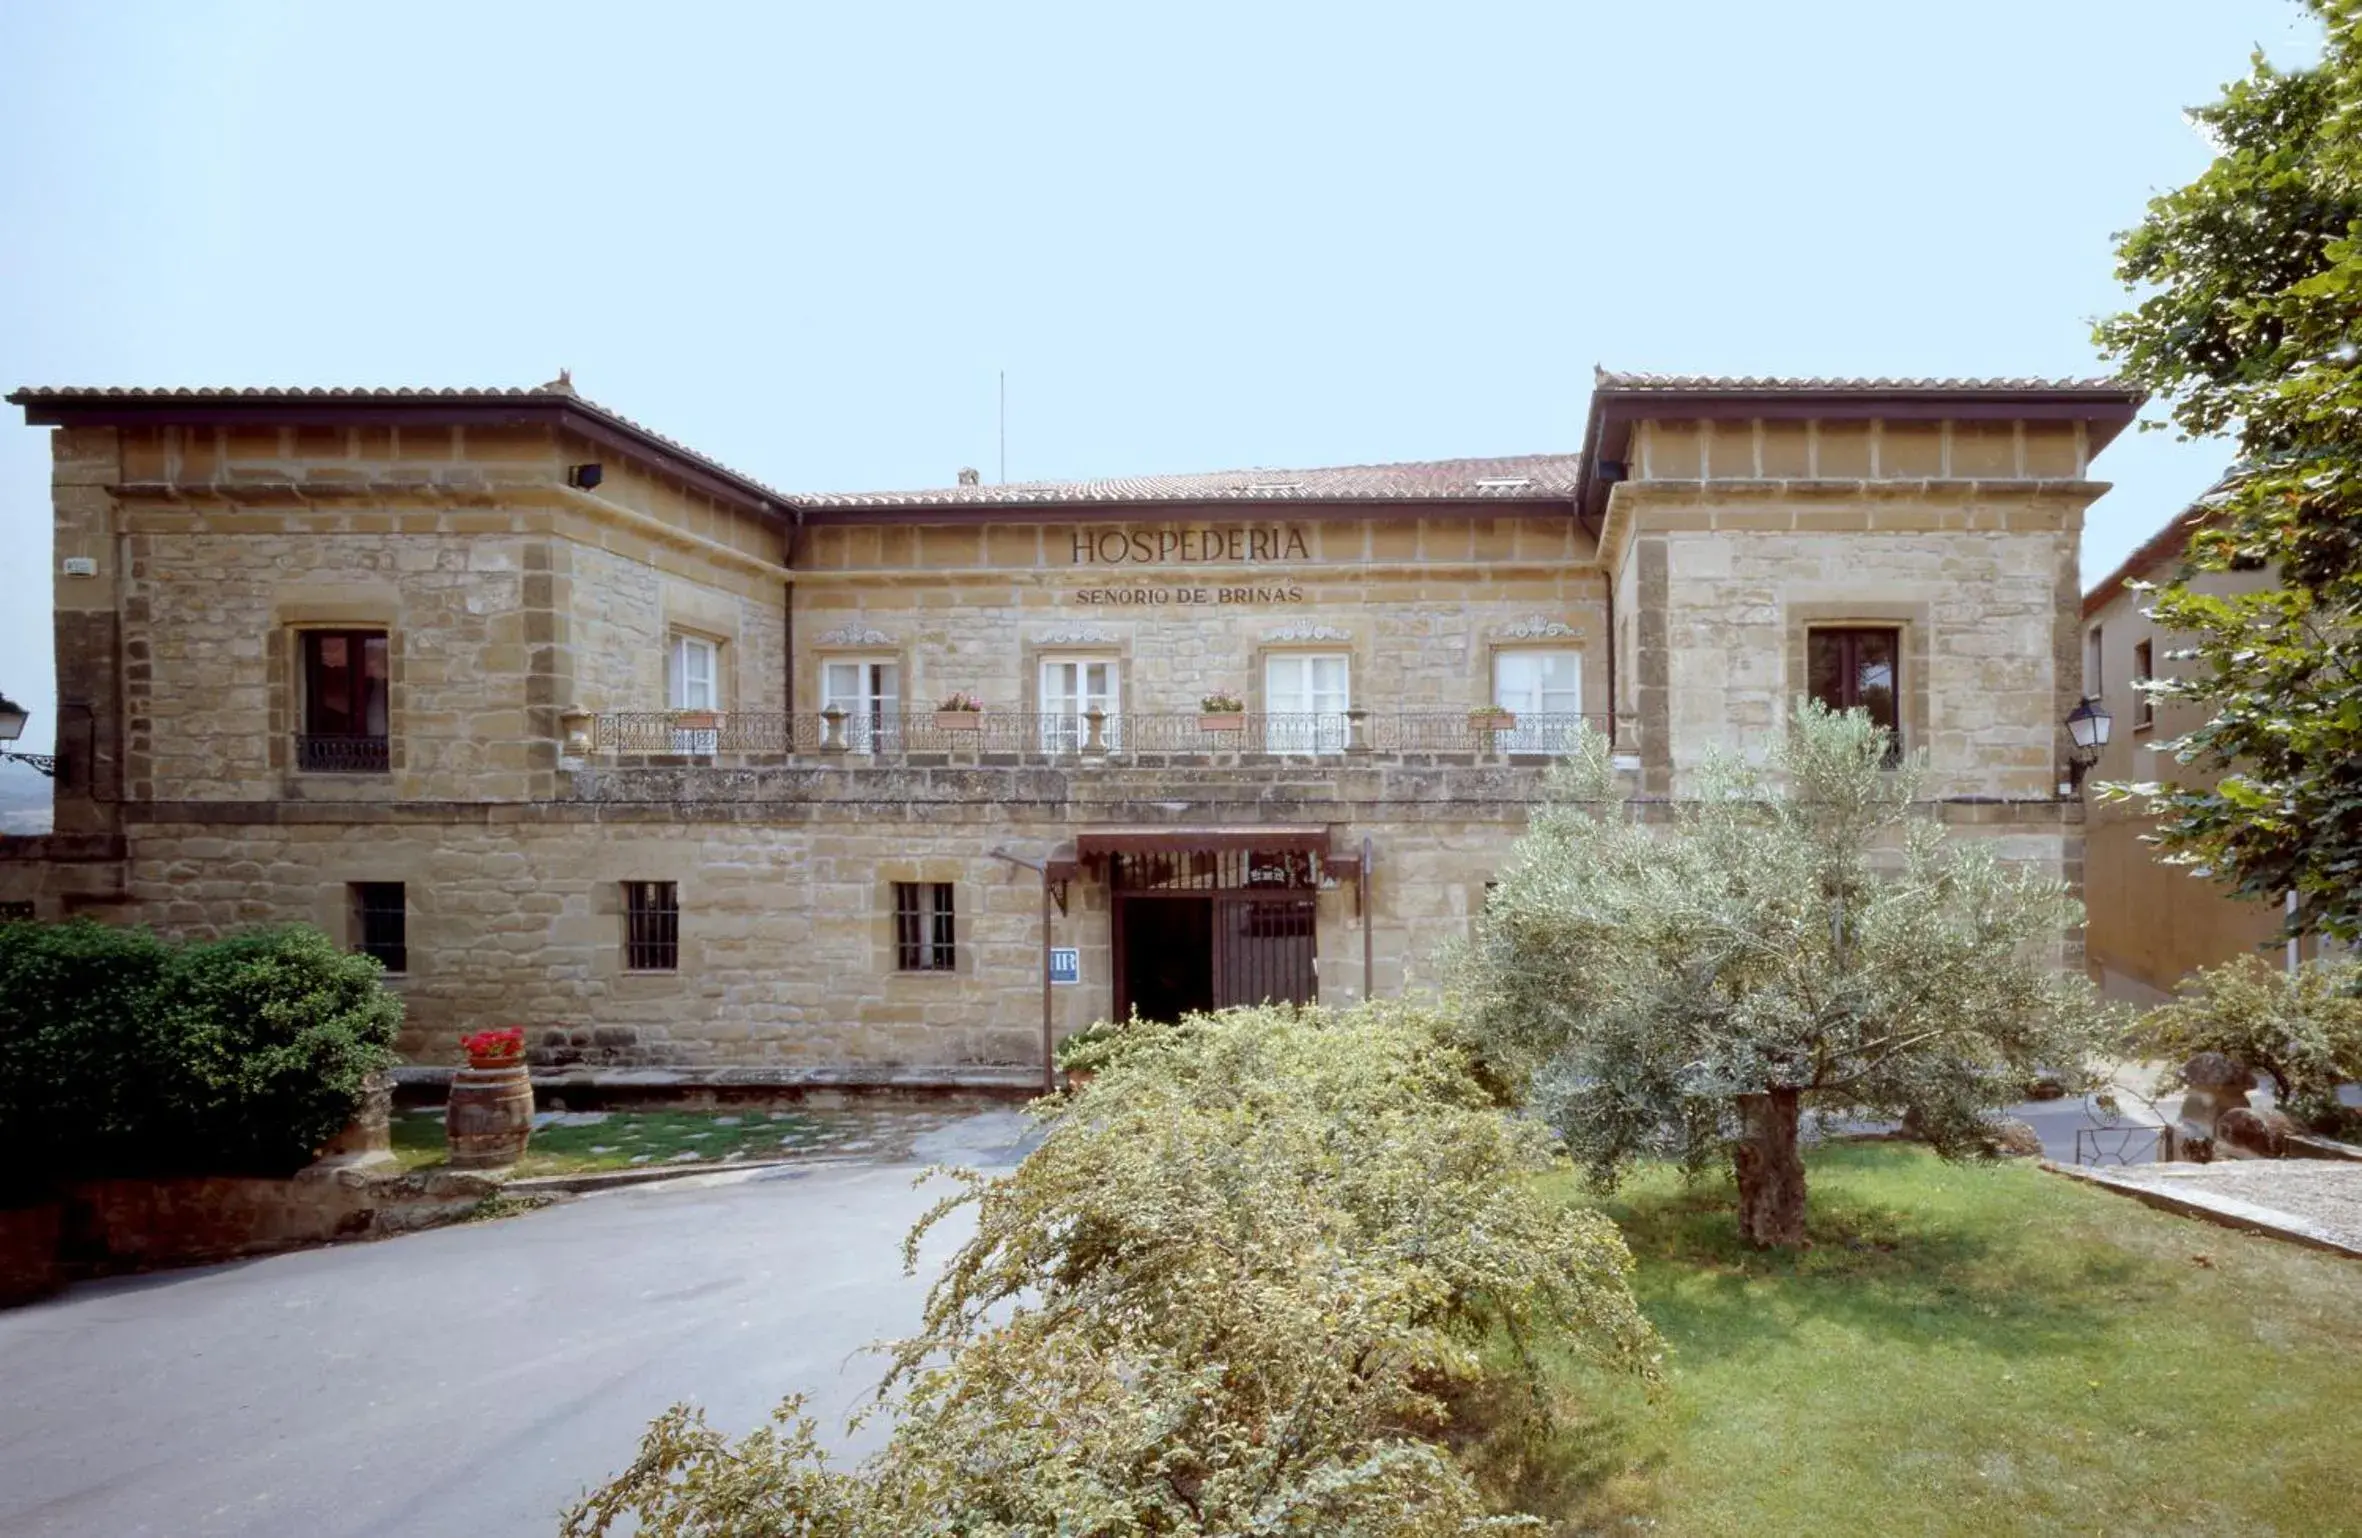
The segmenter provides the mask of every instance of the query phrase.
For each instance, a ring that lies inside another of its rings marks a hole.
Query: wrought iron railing
[[[1047,759],[1164,755],[1340,757],[1363,752],[1391,755],[1560,755],[1581,725],[1606,733],[1606,716],[1519,714],[1514,721],[1459,712],[1167,713],[1046,713],[989,709],[967,713],[844,711],[816,713],[672,711],[602,713],[595,717],[590,745],[600,753],[698,758],[744,755],[840,755],[894,757],[913,754]]]
[[[382,736],[300,734],[296,738],[297,764],[305,772],[386,774],[390,768],[389,738]]]

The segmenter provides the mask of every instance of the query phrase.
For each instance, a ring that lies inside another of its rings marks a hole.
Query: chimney
[[[977,469],[970,467],[961,467],[957,473],[957,485],[964,487],[971,487],[980,485],[980,473]]]

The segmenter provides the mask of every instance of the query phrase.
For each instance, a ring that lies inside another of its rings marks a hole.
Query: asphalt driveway
[[[554,1533],[561,1508],[629,1460],[647,1420],[678,1399],[701,1404],[719,1428],[751,1430],[784,1393],[805,1391],[829,1428],[867,1395],[879,1366],[861,1347],[913,1327],[930,1273],[966,1230],[936,1236],[915,1279],[900,1275],[899,1241],[946,1184],[912,1188],[919,1167],[935,1159],[989,1166],[1011,1161],[1023,1123],[1012,1113],[988,1113],[921,1144],[917,1163],[783,1168],[605,1194],[519,1217],[383,1241],[84,1285],[46,1302],[0,1314],[0,1534],[179,1538],[407,1538]]]

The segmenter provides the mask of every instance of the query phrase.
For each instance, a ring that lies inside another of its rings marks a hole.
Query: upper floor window
[[[2103,700],[2105,688],[2103,626],[2095,625],[2088,631],[2086,645],[2086,674],[2083,692],[2086,697]]]
[[[2133,670],[2135,690],[2134,724],[2136,728],[2153,727],[2155,718],[2155,699],[2144,686],[2154,677],[2152,640],[2143,640],[2136,643],[2133,650]]]
[[[407,972],[406,892],[404,883],[364,882],[350,885],[354,949],[377,959],[389,973]]]
[[[1900,712],[1900,632],[1893,627],[1814,628],[1807,636],[1809,691],[1814,699],[1835,710],[1861,709],[1888,733],[1887,763],[1900,762],[1902,743]]]
[[[1078,752],[1087,738],[1086,712],[1097,710],[1103,714],[1103,740],[1110,749],[1116,747],[1119,735],[1117,663],[1109,658],[1058,658],[1043,661],[1040,674],[1041,735],[1044,752]]]
[[[1338,753],[1345,749],[1347,726],[1344,714],[1350,707],[1350,658],[1343,654],[1282,652],[1267,656],[1265,680],[1266,739],[1272,751]]]
[[[822,710],[840,710],[845,717],[844,730],[848,747],[857,752],[871,752],[893,744],[899,737],[901,702],[898,664],[892,661],[834,660],[824,663],[821,674]]]
[[[300,633],[302,683],[301,732],[298,738],[298,765],[308,771],[383,773],[389,769],[389,643],[383,630],[308,630]]]
[[[675,711],[709,712],[719,709],[719,649],[715,641],[693,636],[676,634],[672,639],[668,673],[668,706]],[[684,754],[711,754],[718,750],[718,730],[707,728],[677,728],[673,734],[672,751]]]
[[[1570,648],[1502,649],[1493,654],[1493,703],[1516,714],[1516,726],[1500,735],[1502,747],[1514,752],[1563,752],[1568,736],[1580,720],[1580,653]]]

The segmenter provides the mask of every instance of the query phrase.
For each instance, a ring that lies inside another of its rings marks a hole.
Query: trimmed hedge
[[[0,1182],[21,1187],[102,1175],[281,1174],[300,1167],[353,1116],[369,1076],[392,1063],[402,1001],[382,988],[378,962],[340,950],[323,933],[301,926],[256,931],[218,941],[173,945],[148,932],[80,921],[59,925],[19,922],[0,926]]]

